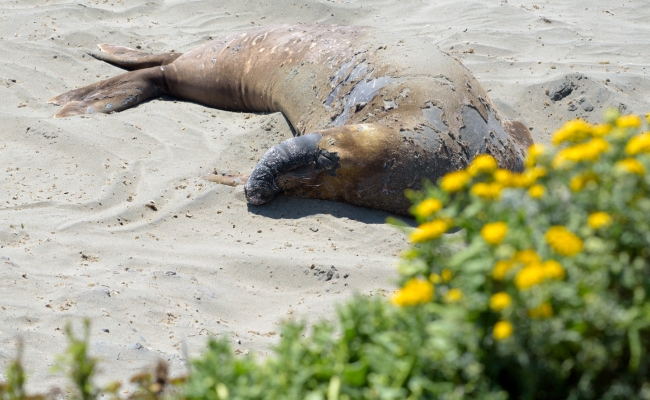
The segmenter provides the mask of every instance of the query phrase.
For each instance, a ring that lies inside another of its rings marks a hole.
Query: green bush
[[[235,358],[226,340],[210,342],[208,352],[201,358],[194,361],[192,373],[187,383],[185,395],[190,399],[361,399],[410,399],[429,398],[452,399],[474,398],[487,399],[506,399],[506,394],[496,389],[490,395],[488,382],[483,375],[483,368],[476,358],[477,338],[462,308],[442,306],[432,303],[410,309],[393,307],[382,298],[357,297],[338,309],[339,333],[334,333],[332,327],[325,323],[316,324],[308,336],[302,324],[285,323],[282,337],[273,355],[259,365],[251,357]]]
[[[168,380],[165,365],[159,364],[154,374],[143,374],[131,379],[139,388],[130,398],[260,399],[650,399],[650,361],[646,355],[650,345],[650,218],[650,136],[650,132],[640,133],[642,118],[609,112],[604,124],[594,126],[579,120],[566,123],[553,137],[553,149],[538,145],[530,147],[525,169],[521,174],[500,169],[490,155],[478,155],[465,170],[450,173],[421,193],[409,193],[419,227],[403,227],[414,244],[404,252],[399,267],[401,285],[388,302],[380,296],[370,298],[359,296],[339,307],[336,326],[321,322],[309,328],[299,323],[284,323],[281,338],[272,355],[259,362],[250,356],[236,357],[227,339],[211,340],[204,355],[192,362],[192,373],[185,379]],[[105,393],[117,398],[118,384],[102,389],[91,384],[95,361],[87,356],[87,337],[78,340],[68,328],[70,347],[62,364],[77,388],[70,392],[76,398],[94,398]],[[18,360],[10,365],[7,383],[0,384],[0,400],[24,398],[24,373]]]
[[[410,193],[417,205],[412,209],[421,225],[409,234],[417,245],[408,250],[400,267],[404,287],[393,296],[393,302],[404,306],[428,302],[460,305],[479,336],[477,358],[485,370],[486,379],[505,390],[514,398],[535,399],[539,398],[610,399],[650,398],[650,359],[645,355],[650,346],[650,217],[650,136],[650,132],[639,133],[642,118],[609,112],[605,124],[594,126],[580,120],[569,122],[554,134],[552,150],[536,144],[530,148],[524,172],[520,174],[498,169],[495,159],[487,155],[477,156],[467,169],[449,174],[422,193]],[[449,227],[463,228],[454,235],[442,235]]]

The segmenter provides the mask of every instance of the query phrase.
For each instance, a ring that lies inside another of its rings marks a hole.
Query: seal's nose
[[[250,189],[245,186],[244,192],[247,203],[254,205],[261,205],[269,201],[273,198],[274,193],[269,194],[262,188],[258,188]]]

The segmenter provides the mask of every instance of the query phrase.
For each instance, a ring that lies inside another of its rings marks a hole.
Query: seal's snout
[[[269,202],[275,195],[276,191],[271,188],[265,187],[250,187],[247,184],[244,189],[245,196],[248,203],[254,205],[260,205]]]
[[[270,201],[280,190],[276,183],[274,174],[262,161],[266,158],[264,157],[253,170],[249,178],[244,187],[244,191],[247,202],[254,205],[260,205]]]

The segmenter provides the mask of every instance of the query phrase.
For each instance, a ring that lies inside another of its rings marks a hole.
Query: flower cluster
[[[445,219],[438,219],[433,221],[425,223],[411,233],[410,238],[414,243],[418,243],[436,239],[440,237],[451,227],[451,223]]]
[[[507,223],[500,221],[492,223],[489,223],[483,226],[480,233],[486,242],[493,245],[497,245],[503,242],[508,230]]]
[[[563,226],[553,226],[545,233],[545,239],[553,250],[564,256],[573,256],[581,252],[583,248],[583,240]]]
[[[546,357],[550,354],[577,354],[573,344],[566,344],[561,337],[578,344],[583,339],[590,344],[617,340],[621,349],[637,349],[643,346],[632,315],[644,315],[645,327],[650,327],[650,312],[630,311],[630,307],[646,307],[650,290],[650,196],[650,131],[642,131],[643,119],[637,116],[622,116],[615,110],[605,115],[605,123],[594,125],[582,120],[568,121],[551,138],[551,146],[536,144],[528,148],[524,171],[517,172],[500,168],[496,159],[486,154],[479,155],[463,170],[448,173],[422,193],[410,193],[415,205],[412,211],[421,225],[409,234],[414,244],[400,269],[404,282],[425,277],[439,295],[431,297],[431,302],[464,307],[487,336],[506,353],[527,347],[530,341],[544,341],[553,335],[556,349],[538,353],[535,357]],[[620,358],[629,353],[632,361],[618,361],[625,365],[640,365],[640,353],[635,350],[620,350]],[[578,346],[580,352],[601,351],[590,355],[597,358],[609,352]],[[644,328],[645,341],[650,344],[650,329]],[[596,368],[586,362],[572,368]],[[452,227],[458,234],[444,235]],[[631,332],[621,328],[630,325]],[[650,127],[650,113],[646,118]]]
[[[463,189],[471,179],[471,175],[465,171],[457,171],[448,174],[443,177],[440,183],[441,188],[447,192],[452,193],[457,192]]]
[[[646,153],[650,152],[650,131],[645,133],[641,134],[630,139],[625,148],[626,154],[631,155],[636,155],[642,153]]]
[[[611,217],[608,213],[602,212],[596,212],[589,215],[588,220],[588,225],[594,229],[598,229],[602,227],[611,225],[612,221]]]
[[[609,144],[604,138],[596,137],[587,142],[574,145],[561,150],[557,155],[554,160],[553,166],[557,168],[563,166],[567,165],[566,161],[578,162],[585,161],[597,161],[600,156],[600,154],[609,149]]]
[[[515,276],[514,281],[516,287],[520,290],[525,290],[542,283],[548,279],[555,279],[562,280],[565,276],[565,270],[559,262],[555,260],[548,260],[544,262],[530,263],[522,267]]]
[[[510,295],[505,292],[501,291],[491,296],[489,301],[489,305],[491,309],[497,312],[501,311],[510,306],[512,299]]]

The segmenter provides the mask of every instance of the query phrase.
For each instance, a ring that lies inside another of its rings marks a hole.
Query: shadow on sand
[[[369,224],[385,224],[388,217],[395,218],[413,227],[418,226],[413,218],[406,217],[382,211],[359,207],[343,203],[314,199],[302,199],[294,198],[279,194],[270,202],[260,206],[248,205],[248,211],[254,214],[274,219],[298,219],[307,216],[319,214],[329,214],[338,218],[346,218]]]

